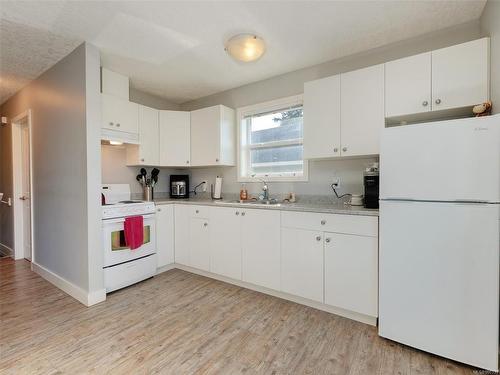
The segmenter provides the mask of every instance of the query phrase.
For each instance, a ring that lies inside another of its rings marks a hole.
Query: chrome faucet
[[[263,190],[263,201],[270,201],[269,192],[269,188],[268,183],[263,179],[255,176],[257,175],[253,174],[252,177],[257,179],[263,183],[262,192]]]

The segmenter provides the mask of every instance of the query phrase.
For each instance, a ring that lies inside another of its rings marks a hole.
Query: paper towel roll
[[[213,198],[216,199],[221,199],[222,189],[222,177],[217,176],[216,179],[215,183],[214,194]]]

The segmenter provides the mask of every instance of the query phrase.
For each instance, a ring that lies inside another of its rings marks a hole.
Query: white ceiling
[[[130,77],[132,87],[180,103],[291,71],[480,18],[486,0],[475,1],[195,1],[94,1],[32,1],[0,3],[0,103],[51,66],[85,40],[98,46],[101,51],[102,65]],[[259,61],[245,65],[234,62],[223,50],[223,44],[230,36],[242,32],[253,32],[263,37],[268,44],[268,51]]]

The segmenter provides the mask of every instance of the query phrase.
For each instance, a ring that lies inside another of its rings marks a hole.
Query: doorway
[[[14,259],[26,259],[33,262],[33,233],[32,226],[33,208],[32,185],[32,158],[31,135],[31,111],[29,110],[17,116],[12,120],[13,184],[14,231]]]

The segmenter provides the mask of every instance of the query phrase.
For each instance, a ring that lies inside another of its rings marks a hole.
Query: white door
[[[23,218],[23,236],[24,258],[25,258],[31,261],[32,257],[31,228],[31,177],[30,173],[31,169],[30,156],[30,134],[28,125],[24,124],[21,128],[21,141],[22,163],[22,194],[21,198],[22,202]]]
[[[443,201],[455,200],[500,202],[500,115],[454,120],[387,128],[383,130],[380,160],[380,195],[382,199],[409,199]]]
[[[348,310],[375,317],[377,316],[378,302],[378,237],[373,237],[331,233],[325,233],[325,303]]]
[[[211,225],[210,232],[210,271],[214,273],[235,279],[241,280],[241,266],[242,262],[241,247],[241,218],[242,210],[238,208],[212,207],[210,210],[210,221]]]
[[[489,99],[489,37],[438,50],[432,52],[432,82],[433,110],[440,110],[470,106],[484,102]]]
[[[289,228],[282,228],[281,233],[281,290],[287,293],[323,303],[323,271],[324,262],[323,255],[323,232]]]
[[[202,270],[209,271],[210,269],[209,228],[209,223],[207,219],[191,217],[189,220],[189,266]]]
[[[425,112],[429,112],[432,108],[431,85],[431,52],[425,53],[385,63],[385,109],[386,117],[394,117]]]
[[[251,209],[243,209],[241,218],[242,228],[241,242],[242,244],[242,273],[243,281],[275,290],[280,290],[280,281],[281,277],[280,266],[281,262],[280,235],[280,212],[278,211]]]
[[[159,147],[160,143],[159,138],[159,111],[155,109],[140,105],[139,108],[139,139],[140,143],[139,148],[139,164],[148,165],[159,165]]]
[[[220,158],[220,148],[221,106],[214,106],[197,110],[191,112],[191,165],[196,166],[202,166],[215,165],[219,164]]]
[[[342,74],[341,76],[341,156],[350,156],[373,155],[379,154],[380,131],[385,127],[384,104],[384,65],[382,64]],[[359,107],[362,102],[362,108]]]
[[[174,205],[163,205],[156,208],[156,238],[158,267],[162,267],[174,263]]]
[[[380,240],[379,331],[380,335],[416,348],[475,366],[496,371],[498,367],[499,318],[499,204],[382,201],[380,207]]]
[[[341,102],[340,75],[333,76],[305,83],[304,88],[304,133],[303,137],[304,159],[325,158],[340,156],[341,117],[340,112]]]
[[[162,110],[160,113],[160,166],[170,166],[183,167],[190,166],[190,113],[181,111],[168,111]]]
[[[189,219],[190,215],[189,206],[177,205],[177,203],[174,207],[174,212],[175,224],[174,229],[175,237],[174,235],[175,251],[175,263],[185,265],[189,265],[189,245],[190,241],[189,226]]]

